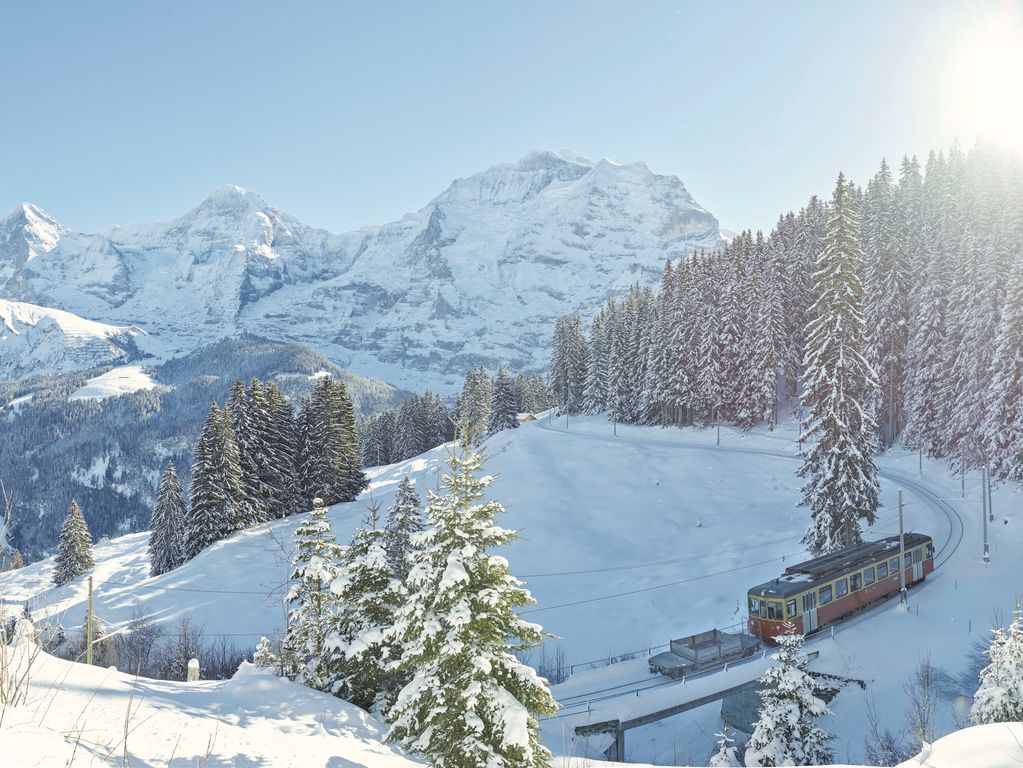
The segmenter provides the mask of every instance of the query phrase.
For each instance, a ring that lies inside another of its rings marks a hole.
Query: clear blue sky
[[[223,182],[240,184],[308,223],[337,231],[387,221],[420,207],[456,177],[517,158],[532,148],[568,148],[591,157],[646,161],[653,171],[680,175],[695,197],[729,228],[770,227],[782,209],[798,208],[812,192],[828,193],[840,168],[860,182],[886,157],[944,147],[953,137],[944,76],[950,45],[966,26],[1007,3],[917,1],[787,2],[433,2],[88,2],[11,3],[3,8],[0,210],[34,201],[76,230],[93,231],[114,223],[163,220],[182,213]]]

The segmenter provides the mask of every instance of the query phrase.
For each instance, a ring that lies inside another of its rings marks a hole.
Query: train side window
[[[826,585],[828,586],[821,587],[819,591],[820,600],[820,604],[824,605],[831,602],[833,598],[832,595],[832,589],[831,585]]]
[[[899,569],[898,558],[892,558],[889,562],[889,568],[892,575],[898,575]]]
[[[904,556],[904,569],[910,569],[912,564],[912,553],[908,552]]]
[[[847,579],[844,578],[836,582],[836,598],[840,598],[848,594],[848,586]]]
[[[933,542],[928,542],[926,546],[926,558],[929,559],[933,558],[934,554],[934,549]]]
[[[864,586],[869,586],[875,582],[875,569],[873,566],[865,569],[863,573],[863,582]]]
[[[916,548],[913,552],[913,562],[918,563],[922,561],[922,552],[921,548]]]
[[[786,604],[786,612],[789,617],[796,617],[796,599],[789,599]]]
[[[783,620],[784,618],[782,607],[782,603],[778,601],[770,601],[767,603],[768,609],[768,614],[767,618],[770,620]]]
[[[862,587],[862,577],[860,573],[850,575],[850,591],[856,591]]]
[[[760,602],[758,598],[754,597],[749,597],[749,610],[750,616],[758,616],[760,608],[759,604]]]
[[[888,577],[888,565],[887,561],[881,563],[877,565],[877,576],[878,580]]]

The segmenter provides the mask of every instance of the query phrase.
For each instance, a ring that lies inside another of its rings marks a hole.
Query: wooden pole
[[[93,576],[88,576],[88,600],[86,629],[87,639],[86,637],[87,645],[86,654],[87,664],[92,665],[93,661]]]
[[[904,523],[902,489],[898,489],[898,496],[899,520],[899,541],[900,547],[899,566],[900,588],[900,602],[905,605],[907,601],[907,592],[905,582],[905,552]]]

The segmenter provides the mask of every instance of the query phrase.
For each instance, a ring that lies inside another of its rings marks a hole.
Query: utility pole
[[[986,464],[982,470],[982,515],[983,537],[983,560],[985,564],[990,562],[988,535],[988,508],[990,504],[989,470]]]
[[[905,581],[905,553],[904,522],[902,489],[898,489],[898,496],[899,522],[899,542],[900,548],[899,567],[900,589],[900,604],[907,604],[907,593]]]
[[[88,578],[88,601],[86,627],[86,636],[87,648],[86,652],[87,664],[92,666],[93,660],[93,578],[90,574]]]
[[[918,467],[919,475],[922,479],[923,476],[922,457],[922,446],[918,450]]]
[[[613,435],[617,437],[617,416],[615,413],[613,416]]]
[[[991,488],[991,481],[989,465],[986,465],[987,471],[987,490],[988,508],[989,522],[994,522]]]

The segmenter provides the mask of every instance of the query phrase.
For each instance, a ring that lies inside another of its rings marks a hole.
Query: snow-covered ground
[[[807,514],[795,506],[798,495],[793,428],[747,434],[723,428],[718,448],[715,431],[660,429],[611,425],[598,418],[533,422],[488,440],[488,471],[500,476],[490,489],[508,508],[503,524],[520,529],[523,537],[507,551],[513,572],[524,577],[540,602],[528,617],[558,635],[577,676],[555,691],[564,699],[647,677],[642,660],[584,672],[587,662],[662,645],[671,638],[714,627],[728,627],[745,619],[745,589],[772,577],[805,555],[799,542]],[[884,508],[872,537],[897,533],[896,491],[905,484],[906,527],[933,535],[945,565],[911,593],[909,612],[887,603],[807,645],[821,654],[813,669],[866,681],[867,691],[848,685],[831,704],[836,715],[823,724],[838,736],[836,757],[853,763],[861,758],[868,696],[874,699],[883,721],[895,731],[904,730],[907,699],[903,687],[916,663],[927,654],[953,675],[964,669],[972,642],[985,637],[995,612],[1008,613],[1020,588],[1023,533],[1012,510],[1019,498],[1010,488],[995,491],[991,565],[981,563],[978,477],[967,476],[962,500],[959,481],[938,464],[925,461],[921,480],[916,455],[895,451],[880,457]],[[145,533],[99,543],[96,548],[95,593],[97,615],[108,625],[126,624],[139,609],[166,623],[188,614],[210,634],[224,633],[242,647],[283,625],[283,599],[291,534],[299,520],[291,519],[245,531],[215,545],[178,571],[149,579]],[[627,758],[656,764],[703,763],[712,751],[720,704],[715,704],[627,733]],[[49,586],[53,563],[44,560],[17,573],[0,575],[0,593],[9,601],[28,600],[36,619],[48,614],[72,628],[82,623],[86,588],[82,579],[57,590]],[[445,451],[439,448],[416,459],[371,471],[372,487],[361,501],[333,507],[330,518],[343,541],[365,513],[370,494],[386,508],[402,476],[410,474],[422,490],[435,487]],[[938,730],[948,733],[969,708],[968,700],[940,700]],[[579,751],[564,723],[552,720],[543,730],[555,752]],[[922,483],[950,503],[966,522],[961,544],[945,509],[908,483]]]
[[[150,680],[99,667],[71,663],[41,653],[30,663],[27,701],[5,712],[0,730],[0,764],[14,768],[105,765],[166,766],[170,768],[202,765],[210,768],[246,766],[358,768],[410,768],[422,764],[381,743],[386,727],[355,705],[289,682],[245,663],[232,680],[183,683]],[[22,659],[21,670],[28,658],[21,643],[8,652]]]
[[[80,388],[70,395],[69,400],[102,399],[118,396],[141,390],[151,390],[158,386],[157,382],[145,371],[141,365],[127,365],[114,368],[100,375],[90,379]]]

